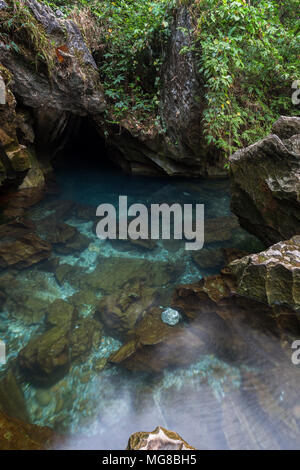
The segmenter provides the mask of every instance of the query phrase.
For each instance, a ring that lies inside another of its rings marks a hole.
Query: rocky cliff
[[[193,53],[181,54],[181,48],[191,46],[193,25],[188,9],[183,7],[175,11],[170,38],[164,56],[160,110],[160,124],[149,116],[147,123],[142,125],[133,118],[124,119],[117,125],[109,123],[113,118],[103,113],[108,106],[101,85],[99,71],[85,38],[75,21],[63,17],[61,13],[52,11],[50,7],[34,0],[23,0],[19,7],[14,6],[11,0],[1,2],[0,15],[5,25],[10,21],[11,25],[5,33],[5,41],[0,40],[0,53],[1,75],[6,85],[6,104],[0,105],[0,125],[2,130],[10,134],[14,144],[12,153],[10,139],[2,135],[1,180],[18,184],[27,175],[25,186],[40,186],[43,182],[43,174],[51,169],[51,160],[72,136],[72,132],[81,117],[87,116],[109,148],[108,155],[126,171],[135,174],[157,175],[208,176],[224,175],[223,155],[206,145],[201,126],[202,113],[205,106],[203,82],[197,72]],[[16,8],[21,8],[28,21],[27,29],[21,25]],[[28,131],[19,140],[15,135],[20,127]],[[26,113],[25,123],[20,122]],[[18,120],[14,113],[23,116]]]

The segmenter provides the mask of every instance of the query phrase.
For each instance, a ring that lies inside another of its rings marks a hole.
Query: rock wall
[[[232,210],[238,217],[241,224],[244,228],[258,237],[268,246],[283,240],[287,240],[300,233],[300,117],[281,117],[275,124],[271,134],[262,140],[235,153],[230,159],[230,166],[232,202]]]

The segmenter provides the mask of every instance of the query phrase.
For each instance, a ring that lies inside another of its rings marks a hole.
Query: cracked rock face
[[[127,450],[192,450],[196,450],[187,443],[175,432],[169,431],[161,427],[157,427],[153,432],[139,432],[132,435],[129,440]]]
[[[238,217],[242,226],[262,240],[267,245],[271,245],[282,240],[286,240],[300,233],[300,117],[281,117],[274,125],[272,134],[260,141],[235,153],[230,159],[231,165],[232,210]]]
[[[65,111],[80,115],[95,114],[103,112],[105,108],[104,94],[101,85],[96,65],[92,56],[77,25],[70,20],[59,19],[49,7],[34,0],[25,0],[26,5],[34,17],[42,26],[46,37],[53,46],[54,68],[51,73],[51,79],[42,69],[38,70],[32,66],[32,53],[17,54],[6,48],[4,44],[0,42],[0,62],[13,74],[13,83],[12,90],[25,105],[37,109],[54,109],[58,111]]]
[[[285,305],[296,310],[300,310],[300,236],[296,236],[290,240],[281,242],[273,246],[264,252],[245,257],[230,264],[231,271],[237,276],[238,286],[238,293],[243,296],[266,303],[271,306],[280,305]]]

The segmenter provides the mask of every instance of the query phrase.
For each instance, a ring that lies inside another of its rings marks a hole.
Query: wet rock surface
[[[153,432],[139,432],[132,435],[129,439],[127,450],[174,450],[196,450],[186,442],[175,432],[169,431],[161,427],[157,427]]]
[[[291,240],[279,243],[273,246],[264,252],[246,257],[231,263],[230,268],[237,277],[238,287],[238,292],[240,295],[254,299],[272,306],[277,305],[285,305],[293,309],[299,310],[300,306],[300,236],[295,236]]]
[[[300,168],[300,117],[283,117],[274,125],[273,133],[262,140],[248,147],[237,152],[230,158],[231,172],[232,210],[239,218],[241,225],[246,229],[257,236],[268,246],[283,240],[287,240],[294,236],[299,234],[300,220],[300,207],[299,200],[300,182],[299,178]]]

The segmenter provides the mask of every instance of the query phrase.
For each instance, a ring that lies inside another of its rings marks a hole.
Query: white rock
[[[178,324],[181,320],[181,316],[179,312],[171,308],[166,308],[162,313],[161,318],[164,323],[170,325],[170,326],[174,326]]]

